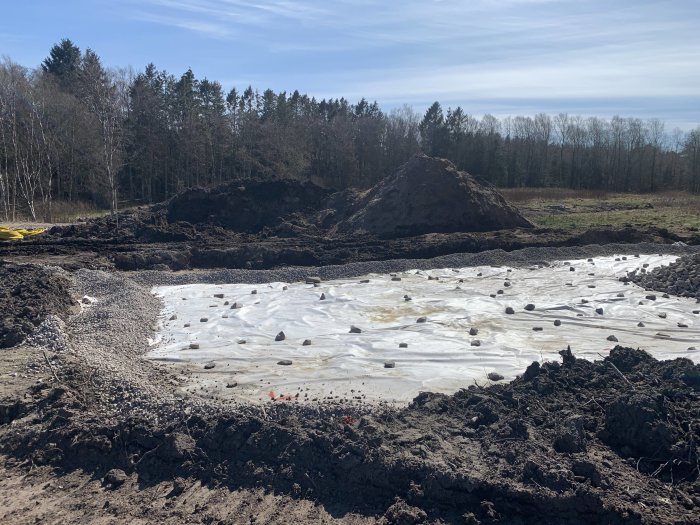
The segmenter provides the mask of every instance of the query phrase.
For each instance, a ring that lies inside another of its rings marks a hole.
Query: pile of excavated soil
[[[7,348],[19,344],[28,336],[51,314],[65,320],[77,306],[69,291],[69,281],[44,267],[30,264],[21,265],[0,261],[0,348]]]
[[[651,272],[641,271],[630,272],[626,278],[648,290],[652,290],[685,297],[691,297],[700,300],[700,254],[692,254],[680,258],[672,264],[656,268]]]
[[[416,155],[394,173],[388,176],[362,195],[354,205],[355,209],[351,214],[336,225],[336,230],[340,232],[370,233],[380,236],[408,236],[434,232],[478,232],[534,226],[509,204],[493,186],[478,181],[466,172],[461,172],[448,160]]]
[[[700,502],[698,443],[700,439],[700,367],[685,359],[658,362],[643,351],[617,347],[604,360],[591,363],[562,351],[563,363],[534,363],[512,383],[485,388],[471,386],[453,395],[421,393],[406,409],[362,412],[340,405],[316,409],[279,401],[257,410],[224,410],[184,404],[153,414],[131,414],[126,409],[109,417],[96,413],[72,387],[44,388],[38,404],[42,411],[29,430],[15,424],[13,432],[4,435],[2,452],[33,466],[50,465],[65,473],[81,469],[111,483],[135,478],[143,489],[170,479],[187,479],[233,490],[264,488],[267,492],[315,502],[339,517],[353,512],[389,523],[619,523],[696,524]],[[169,493],[168,498],[179,497],[183,489]]]

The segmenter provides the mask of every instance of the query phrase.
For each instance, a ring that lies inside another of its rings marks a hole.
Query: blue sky
[[[445,107],[461,105],[466,111],[478,116],[488,112],[498,116],[566,112],[580,115],[658,117],[667,122],[667,129],[677,126],[687,130],[700,125],[700,0],[408,0],[404,1],[332,0],[77,0],[1,0],[0,53],[26,66],[38,66],[54,43],[67,36],[82,48],[92,47],[108,66],[131,66],[140,71],[149,62],[178,76],[190,66],[198,77],[219,80],[227,89],[233,86],[292,91],[296,89],[318,98],[344,96],[354,102],[363,96],[378,101],[385,110],[408,103],[421,112],[436,99]]]

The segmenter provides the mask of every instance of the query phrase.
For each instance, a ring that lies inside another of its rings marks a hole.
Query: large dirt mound
[[[446,233],[488,231],[533,226],[517,209],[507,203],[494,187],[478,181],[466,172],[461,172],[448,160],[429,157],[425,155],[416,155],[394,173],[381,181],[361,197],[356,204],[357,208],[352,214],[337,225],[337,232],[366,232],[381,236],[403,236],[442,232]]]
[[[255,233],[265,228],[277,226],[289,216],[298,213],[312,213],[320,209],[331,192],[312,183],[286,179],[273,179],[269,180],[255,180],[228,183],[211,188],[193,188],[179,194],[166,203],[168,223],[181,221],[193,224],[210,224],[242,232]]]
[[[20,265],[0,261],[0,321],[0,348],[8,348],[20,343],[52,313],[64,319],[77,307],[69,292],[69,284],[67,280],[40,266],[28,264]]]

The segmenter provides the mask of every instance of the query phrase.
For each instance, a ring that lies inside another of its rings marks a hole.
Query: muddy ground
[[[117,333],[122,341],[131,342],[129,329],[144,340],[150,317],[137,310],[120,319],[113,310],[148,294],[123,273],[77,271],[72,277],[71,295],[94,289],[100,300],[69,319],[65,329],[69,350],[47,354],[43,349],[21,346],[0,352],[0,521],[10,523],[125,523],[307,523],[698,523],[700,496],[698,445],[700,441],[700,367],[685,359],[660,363],[642,351],[618,347],[595,364],[575,358],[575,340],[557,363],[533,364],[511,383],[484,388],[470,384],[454,395],[421,394],[407,408],[273,402],[261,407],[219,404],[214,401],[177,394],[182,380],[165,367],[142,359],[143,348],[101,339],[104,334]]]

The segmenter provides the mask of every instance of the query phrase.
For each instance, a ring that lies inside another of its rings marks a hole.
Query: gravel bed
[[[302,281],[314,275],[324,280],[330,280],[355,277],[372,273],[384,274],[415,269],[427,270],[437,268],[497,265],[524,266],[536,264],[546,265],[555,260],[579,259],[597,256],[606,256],[620,254],[643,254],[658,253],[684,255],[700,252],[700,246],[668,245],[649,243],[621,244],[591,245],[580,247],[559,247],[529,248],[507,252],[503,250],[495,250],[476,253],[455,254],[429,259],[404,259],[353,263],[320,267],[294,267],[266,270],[231,269],[169,272],[147,270],[134,272],[128,274],[131,279],[144,286],[182,285],[199,283],[210,284],[240,283],[295,282]]]
[[[648,273],[644,270],[628,272],[627,279],[648,290],[652,290],[685,297],[696,298],[700,303],[700,254],[687,255],[680,258],[675,262],[667,266],[659,267]]]

